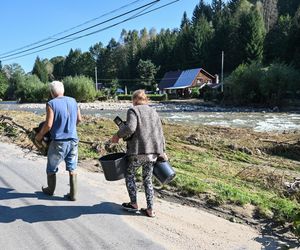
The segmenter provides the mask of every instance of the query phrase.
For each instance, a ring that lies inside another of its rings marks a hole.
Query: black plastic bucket
[[[162,183],[160,184],[167,184],[174,178],[176,174],[174,170],[168,161],[157,161],[154,165],[153,171],[153,175]]]
[[[104,174],[106,180],[109,181],[114,181],[119,180],[125,178],[125,173],[128,163],[127,165],[126,154],[124,153],[112,153],[114,154],[109,154],[102,157],[99,160],[101,164]]]

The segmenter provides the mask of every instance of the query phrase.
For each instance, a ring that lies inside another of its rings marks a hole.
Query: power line
[[[159,2],[161,0],[155,0],[151,2],[138,7],[134,9],[121,14],[104,21],[91,26],[86,28],[62,37],[46,43],[24,50],[1,57],[0,58],[1,60],[9,57],[33,50],[47,45],[64,39],[72,36],[83,32],[101,25],[111,21],[127,15],[131,13],[146,7],[155,3]],[[72,39],[71,41],[73,41]]]
[[[101,32],[108,29],[116,26],[120,24],[134,19],[152,12],[157,10],[168,6],[177,2],[181,0],[175,0],[173,1],[168,3],[164,5],[162,5],[158,7],[143,13],[137,15],[137,14],[129,18],[128,18],[116,23],[90,33],[77,37],[68,41],[63,42],[46,48],[36,51],[19,56],[7,59],[2,60],[2,61],[6,61],[15,59],[23,57],[29,55],[56,47],[73,41],[88,36]],[[156,1],[154,1],[151,3],[152,5],[160,0]]]
[[[57,39],[56,36],[63,34],[80,27],[92,22],[99,19],[109,15],[112,14],[137,3],[138,2],[143,1],[145,0],[136,0],[128,4],[121,6],[121,7],[111,11],[102,15],[89,20],[83,23],[63,31],[50,36],[51,37],[45,38],[43,39],[38,41],[21,47],[10,51],[5,52],[0,54],[0,57],[6,55],[20,50],[25,48],[32,47],[32,46],[43,42],[52,39]]]

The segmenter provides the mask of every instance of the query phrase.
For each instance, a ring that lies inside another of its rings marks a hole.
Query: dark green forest
[[[156,28],[137,30],[129,30],[123,29],[119,38],[112,38],[106,46],[100,42],[92,45],[89,50],[84,52],[79,49],[71,49],[67,56],[56,56],[52,58],[36,58],[32,72],[26,75],[20,66],[15,64],[1,66],[0,83],[0,98],[9,99],[17,98],[21,91],[17,87],[27,77],[37,76],[36,82],[46,83],[54,79],[62,80],[66,77],[84,76],[88,79],[95,81],[95,67],[97,67],[97,80],[108,87],[125,86],[130,90],[143,87],[149,89],[162,78],[165,72],[175,70],[182,70],[201,67],[212,74],[221,74],[221,54],[223,50],[225,57],[224,63],[225,85],[222,101],[228,102],[238,105],[258,104],[273,105],[282,105],[282,99],[298,99],[300,94],[300,0],[233,0],[225,2],[224,0],[214,0],[209,4],[201,0],[195,7],[191,18],[184,12],[178,28],[174,29],[165,28],[157,32]]]

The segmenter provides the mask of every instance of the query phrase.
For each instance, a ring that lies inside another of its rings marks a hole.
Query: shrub
[[[17,87],[16,93],[16,97],[21,100],[19,101],[21,102],[43,102],[48,100],[49,96],[49,89],[47,84],[42,83],[36,75],[25,75],[27,76],[23,76],[20,82]]]
[[[197,87],[194,87],[196,88],[192,88],[191,97],[194,98],[199,98],[200,94],[199,89],[201,88]]]
[[[118,98],[118,100],[132,100],[132,95],[125,95],[121,94],[117,96]]]
[[[105,90],[100,90],[96,92],[96,99],[100,101],[104,101],[108,100],[108,95]]]
[[[149,94],[146,96],[150,99],[148,100],[157,101],[166,101],[168,98],[167,94],[163,94],[159,95],[155,94]],[[118,95],[118,100],[132,100],[132,95]]]
[[[65,95],[70,96],[74,98],[79,102],[81,102],[94,101],[96,97],[96,91],[92,79],[84,76],[77,76],[71,77],[73,76],[68,76],[63,79],[63,81],[65,89]]]
[[[253,64],[247,65],[243,64],[239,66],[232,73],[225,81],[225,96],[224,94],[225,101],[235,104],[248,105],[248,104],[259,103],[262,101],[262,96],[260,91],[260,87],[263,76],[264,73],[260,64],[254,62]]]
[[[300,75],[298,71],[297,71],[291,66],[279,63],[276,63],[269,66],[266,71],[264,75],[263,81],[261,81],[260,89],[263,96],[268,105],[277,105],[279,106],[283,104],[282,101],[285,96],[286,96],[287,92],[294,94],[300,89],[299,78],[300,80]]]
[[[281,106],[284,98],[288,97],[289,99],[297,97],[297,93],[300,92],[300,73],[291,66],[280,63],[275,63],[266,68],[262,68],[261,64],[253,63],[249,65],[243,64],[239,66],[232,73],[225,81],[225,101],[234,104],[239,104],[243,105],[252,104],[262,104],[270,106],[276,105]]]
[[[9,86],[8,84],[8,80],[5,75],[4,73],[0,72],[0,97],[2,100],[5,96]]]
[[[151,94],[147,95],[149,99],[149,100],[156,101],[166,101],[168,99],[167,96],[168,98],[167,94]]]

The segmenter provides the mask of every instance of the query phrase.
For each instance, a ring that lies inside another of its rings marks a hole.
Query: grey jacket
[[[127,111],[127,118],[126,125],[120,127],[119,131],[117,133],[118,137],[122,138],[130,136],[132,137],[127,141],[127,155],[155,154],[160,155],[165,151],[165,141],[163,133],[161,121],[157,113],[154,109],[147,105],[137,105]]]

